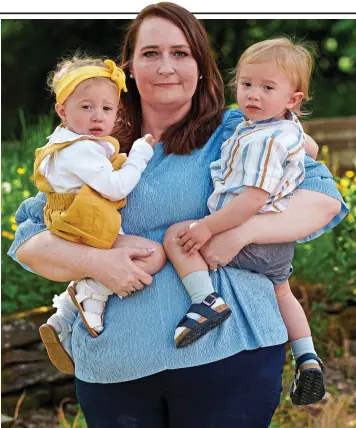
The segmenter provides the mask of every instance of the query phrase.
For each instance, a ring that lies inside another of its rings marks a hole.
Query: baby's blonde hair
[[[72,57],[68,59],[63,60],[58,63],[55,70],[50,72],[47,79],[47,85],[50,90],[54,94],[56,94],[56,89],[57,85],[61,78],[72,71],[82,67],[89,66],[97,66],[105,68],[110,68],[104,64],[104,59],[90,57],[77,54]],[[107,79],[109,83],[115,86],[114,82],[109,79]],[[104,79],[101,77],[95,77],[91,79]]]
[[[291,109],[296,115],[301,116],[309,113],[301,111],[302,103],[310,100],[309,89],[311,75],[314,64],[314,55],[312,43],[301,42],[297,43],[286,37],[280,37],[275,39],[265,40],[254,44],[244,51],[237,64],[236,71],[236,79],[238,78],[241,66],[247,64],[262,62],[266,60],[275,63],[279,69],[283,72],[294,86],[296,92],[303,92],[304,96],[301,102]]]

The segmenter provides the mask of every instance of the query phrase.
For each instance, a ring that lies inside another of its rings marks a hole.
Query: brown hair
[[[272,61],[284,73],[295,88],[296,92],[303,92],[304,95],[303,100],[291,109],[294,113],[300,116],[309,114],[301,111],[302,103],[311,99],[309,95],[309,88],[311,75],[314,63],[312,45],[309,43],[295,42],[286,37],[280,37],[275,39],[265,40],[254,44],[244,51],[238,62],[236,70],[236,80],[238,76],[242,64],[248,64],[260,62],[264,60]]]
[[[193,150],[203,146],[221,122],[224,109],[224,86],[223,81],[212,54],[206,32],[202,24],[186,9],[176,4],[168,2],[163,2],[150,5],[143,9],[128,27],[122,51],[122,63],[121,67],[125,72],[128,91],[121,99],[118,116],[118,128],[115,136],[119,139],[122,150],[128,152],[135,140],[141,136],[141,123],[142,115],[140,95],[137,88],[135,80],[128,78],[130,72],[129,67],[132,61],[138,33],[143,20],[149,17],[160,17],[168,20],[182,30],[187,40],[194,58],[197,62],[199,72],[202,77],[193,96],[191,109],[184,118],[166,129],[160,139],[165,142],[165,153],[188,154]]]

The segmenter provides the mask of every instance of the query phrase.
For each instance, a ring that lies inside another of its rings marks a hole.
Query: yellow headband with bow
[[[114,61],[110,60],[105,60],[104,64],[110,68],[106,68],[98,66],[87,66],[81,67],[70,72],[59,80],[55,89],[57,103],[63,104],[65,101],[73,92],[78,85],[85,80],[92,78],[99,77],[110,78],[116,85],[118,89],[118,94],[120,98],[121,89],[127,92],[127,89],[125,83],[125,74],[121,68],[117,67]]]

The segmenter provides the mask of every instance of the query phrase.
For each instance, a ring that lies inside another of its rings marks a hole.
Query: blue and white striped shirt
[[[212,214],[227,204],[238,195],[244,192],[246,186],[257,187],[269,193],[269,198],[259,212],[263,213],[268,211],[279,212],[284,211],[288,206],[293,190],[303,181],[305,174],[304,162],[305,152],[305,135],[302,127],[295,113],[290,113],[287,119],[272,119],[260,121],[245,120],[238,125],[233,136],[223,143],[221,150],[221,156],[219,160],[211,163],[211,174],[214,185],[214,191],[208,201],[208,207]]]

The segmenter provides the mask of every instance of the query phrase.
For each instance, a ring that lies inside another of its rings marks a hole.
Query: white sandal
[[[84,278],[84,280],[79,281],[82,283],[85,281],[86,286],[77,293],[76,285],[72,284],[68,286],[67,290],[83,321],[86,327],[93,338],[97,338],[99,334],[95,329],[96,328],[102,330],[103,328],[103,316],[108,298],[110,296],[94,293]],[[93,299],[102,302],[102,309],[101,313],[97,313],[83,310],[85,309],[82,306],[82,302],[87,299]]]

